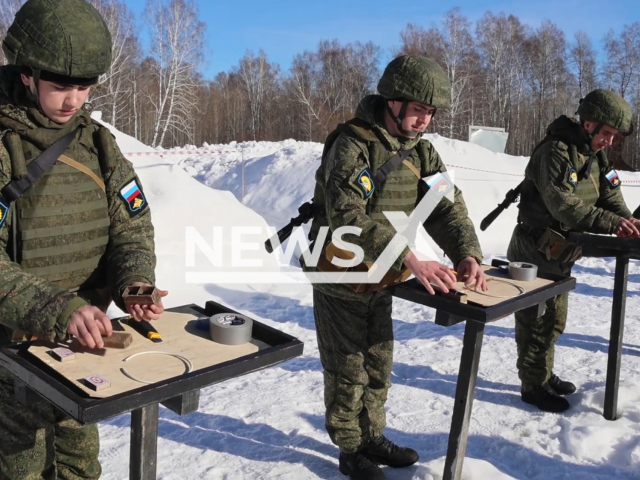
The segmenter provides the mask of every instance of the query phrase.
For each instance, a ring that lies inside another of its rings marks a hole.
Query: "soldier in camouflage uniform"
[[[316,209],[309,238],[316,241],[320,227],[328,226],[331,232],[346,225],[362,228],[361,236],[343,235],[346,240],[363,248],[366,262],[374,262],[397,234],[382,212],[401,211],[409,215],[429,188],[421,179],[446,170],[433,145],[420,138],[438,108],[447,108],[450,103],[450,85],[446,74],[434,61],[418,56],[400,56],[387,66],[378,84],[379,94],[364,97],[357,108],[356,117],[329,137],[316,178],[314,201]],[[384,407],[387,398],[393,357],[392,298],[387,291],[355,292],[348,284],[313,284],[314,312],[320,356],[324,371],[326,417],[325,424],[332,441],[340,447],[339,470],[354,479],[376,480],[385,478],[378,464],[400,467],[408,466],[418,461],[418,455],[413,449],[397,446],[383,435],[386,422]],[[426,230],[455,264],[459,276],[486,289],[484,276],[479,266],[483,256],[460,190],[455,189],[454,203],[443,197],[425,224]],[[406,267],[433,293],[431,282],[446,292],[456,281],[455,273],[437,261],[421,260],[406,247],[394,264],[396,271]],[[385,178],[384,184],[372,182],[378,169],[400,150],[409,150],[408,166],[403,163]],[[318,271],[305,265],[305,271]]]
[[[612,144],[615,135],[629,133],[632,127],[632,113],[629,105],[619,94],[606,90],[594,90],[581,101],[578,111],[580,122],[562,116],[553,121],[548,128],[546,136],[534,150],[526,169],[519,207],[518,224],[513,233],[507,255],[509,260],[528,262],[538,265],[539,272],[566,275],[570,275],[574,262],[581,254],[579,247],[562,241],[562,236],[571,231],[630,236],[638,236],[638,223],[626,206],[620,188],[620,180],[608,161],[603,149]],[[563,397],[576,391],[574,383],[562,380],[554,374],[554,344],[564,330],[567,316],[568,294],[563,294],[546,301],[546,312],[540,318],[532,309],[516,313],[516,338],[518,354],[517,366],[522,384],[522,400],[545,411],[560,412],[569,408],[569,402]],[[554,237],[552,230],[562,235]]]
[[[9,341],[18,331],[41,338],[60,340],[72,335],[89,348],[103,347],[103,336],[111,335],[111,322],[104,313],[112,300],[124,310],[122,292],[129,285],[150,285],[154,283],[155,255],[150,211],[139,181],[130,163],[125,160],[108,130],[91,120],[83,105],[93,84],[108,70],[111,60],[111,38],[105,22],[94,8],[83,0],[29,0],[18,12],[2,44],[10,65],[0,68],[0,187],[3,195],[0,200],[0,343]],[[0,478],[14,480],[49,479],[96,479],[100,477],[98,429],[96,425],[82,426],[41,398],[28,406],[18,403],[13,396],[13,379],[7,370],[0,368]],[[7,185],[15,185],[27,177],[27,165],[60,138],[71,132],[76,134],[63,155],[15,201],[7,201]],[[136,320],[156,320],[163,309],[161,305],[149,307],[133,306],[129,310]]]

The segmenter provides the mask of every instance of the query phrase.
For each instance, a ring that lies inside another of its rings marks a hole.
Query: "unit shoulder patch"
[[[621,182],[617,173],[616,170],[612,169],[607,174],[606,172],[605,177],[609,183],[613,188],[616,188],[620,186]]]
[[[1,228],[6,219],[8,213],[9,207],[7,206],[7,202],[3,199],[0,198],[0,226]]]
[[[127,207],[130,217],[134,217],[143,211],[147,206],[147,202],[136,178],[135,178],[122,187],[119,192],[119,195]]]
[[[432,176],[424,178],[425,183],[429,186],[429,190],[434,190],[437,195],[441,196],[447,193],[452,186],[447,177],[440,172],[439,172]]]
[[[578,182],[578,176],[576,171],[574,168],[570,168],[568,173],[568,177],[567,179],[568,183],[572,185],[574,187],[576,187]]]
[[[350,183],[365,199],[371,196],[375,189],[373,178],[368,168],[364,168],[356,177],[354,182]]]

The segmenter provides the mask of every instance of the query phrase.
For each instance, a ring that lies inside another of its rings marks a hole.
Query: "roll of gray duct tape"
[[[253,321],[246,316],[234,313],[223,313],[214,315],[210,319],[210,337],[215,342],[226,345],[239,345],[247,343],[252,339],[252,331]]]
[[[537,279],[538,267],[534,264],[522,262],[510,262],[508,266],[508,274],[511,279],[521,281],[533,281]]]

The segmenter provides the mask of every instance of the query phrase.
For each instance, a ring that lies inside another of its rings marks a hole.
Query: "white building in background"
[[[508,138],[508,132],[506,132],[504,128],[488,127],[482,126],[473,126],[469,125],[469,136],[468,141],[486,148],[494,152],[500,153],[504,154]]]

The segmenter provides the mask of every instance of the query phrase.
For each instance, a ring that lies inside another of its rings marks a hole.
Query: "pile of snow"
[[[280,479],[303,480],[343,478],[337,471],[337,451],[324,430],[323,380],[315,336],[311,289],[308,285],[240,285],[220,283],[185,284],[185,227],[192,226],[205,231],[226,222],[265,226],[267,222],[249,207],[278,223],[294,214],[299,203],[312,197],[313,176],[322,148],[318,144],[289,141],[206,146],[209,150],[245,149],[245,207],[238,200],[240,154],[174,155],[163,149],[150,156],[131,156],[152,209],[158,255],[158,286],[170,289],[167,306],[216,300],[305,342],[304,355],[288,362],[207,388],[202,392],[199,412],[180,417],[161,407],[158,449],[158,479]],[[619,399],[620,420],[608,423],[602,416],[614,266],[612,259],[583,259],[574,270],[579,286],[571,296],[568,326],[556,349],[557,373],[579,384],[579,392],[568,398],[573,408],[563,415],[545,414],[520,401],[512,316],[487,326],[480,366],[463,479],[472,480],[640,479],[640,266],[632,261],[629,270],[630,277]],[[421,462],[408,469],[384,469],[389,480],[440,479],[446,450],[463,337],[464,325],[445,328],[434,325],[434,310],[395,299],[394,306],[395,360],[387,407],[388,437],[418,450]],[[430,137],[461,186],[476,225],[520,179],[526,159],[495,154],[474,145],[438,137]],[[129,417],[125,415],[101,423],[101,458],[105,480],[120,480],[128,476]],[[513,206],[481,239],[485,251],[503,255],[517,212]],[[152,148],[114,131],[123,152],[153,152]],[[633,187],[622,187],[625,195],[633,208],[640,200]],[[622,174],[623,181],[638,179],[637,175]],[[211,183],[232,193],[209,188]]]

